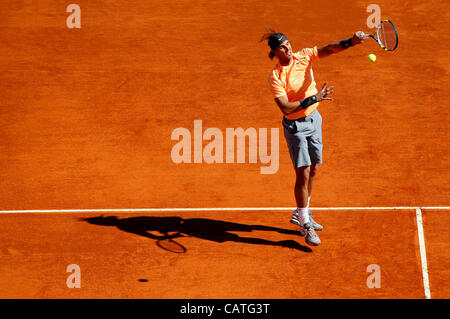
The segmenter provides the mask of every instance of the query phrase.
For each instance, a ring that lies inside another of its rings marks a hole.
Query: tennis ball
[[[369,54],[368,57],[369,61],[374,62],[376,61],[376,55],[374,54]]]

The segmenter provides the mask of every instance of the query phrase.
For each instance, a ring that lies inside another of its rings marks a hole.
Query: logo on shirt
[[[296,64],[299,64],[301,59],[302,60],[306,59],[306,57],[305,57],[299,57],[296,62]]]

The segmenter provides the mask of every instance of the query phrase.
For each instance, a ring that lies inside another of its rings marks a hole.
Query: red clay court
[[[0,3],[0,101],[0,298],[173,298],[190,299],[233,298],[280,299],[315,298],[448,298],[450,294],[450,249],[449,112],[446,87],[450,66],[447,32],[449,3],[437,1],[378,1],[382,18],[390,18],[398,28],[400,41],[397,51],[385,53],[373,40],[313,64],[314,76],[319,87],[325,81],[335,87],[334,101],[318,106],[324,120],[324,164],[320,166],[311,201],[316,220],[324,225],[320,247],[307,246],[289,220],[295,202],[292,189],[295,177],[282,132],[282,115],[273,101],[267,80],[275,62],[268,59],[268,44],[257,42],[268,26],[286,34],[295,50],[329,43],[351,36],[356,30],[370,32],[366,25],[368,2],[356,1],[292,1],[277,3],[266,1],[94,1],[77,1],[81,9],[81,29],[69,29],[66,25],[68,2],[15,0]],[[179,127],[194,131],[194,120],[202,120],[203,130],[210,128],[279,128],[279,169],[273,174],[260,174],[261,163],[173,163],[171,133]],[[81,288],[67,288],[67,265],[78,264],[81,270]],[[369,264],[381,267],[381,287],[368,288]],[[173,234],[182,251],[167,249],[158,237]],[[366,60],[369,53],[378,55],[375,64]]]

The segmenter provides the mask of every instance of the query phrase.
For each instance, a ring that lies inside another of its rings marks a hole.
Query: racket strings
[[[397,43],[397,37],[396,32],[394,27],[390,22],[386,21],[382,21],[382,22],[378,31],[378,39],[380,43],[384,48],[388,50],[392,50],[396,47]]]

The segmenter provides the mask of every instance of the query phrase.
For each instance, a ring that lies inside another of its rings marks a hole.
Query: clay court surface
[[[315,79],[319,87],[326,81],[335,87],[334,102],[322,102],[319,108],[324,120],[324,164],[319,168],[311,203],[317,221],[324,225],[320,247],[307,246],[289,220],[295,202],[293,192],[294,174],[283,136],[280,111],[274,103],[266,80],[274,64],[267,56],[268,44],[257,42],[268,26],[287,34],[294,49],[324,45],[351,36],[356,30],[370,31],[366,25],[368,2],[354,1],[287,1],[279,3],[264,1],[77,1],[81,9],[81,29],[68,29],[66,23],[68,1],[15,1],[0,3],[0,230],[0,298],[351,298],[448,298],[450,294],[450,211],[449,128],[448,77],[450,64],[448,42],[449,4],[441,1],[378,1],[382,17],[393,20],[399,31],[399,49],[385,53],[373,40],[313,64]],[[175,143],[170,136],[177,127],[194,131],[194,120],[202,120],[203,128],[279,128],[279,169],[273,174],[260,174],[261,163],[174,163],[170,154]],[[66,267],[75,263],[81,268],[81,288],[68,288]],[[367,288],[368,266],[375,264],[381,268],[381,288]],[[165,249],[158,236],[179,234],[175,241],[185,249],[181,252]],[[366,60],[369,53],[377,54],[376,64]]]

